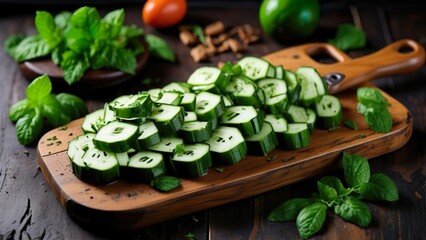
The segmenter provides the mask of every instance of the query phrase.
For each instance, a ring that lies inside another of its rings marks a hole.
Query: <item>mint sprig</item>
[[[387,107],[390,105],[386,98],[382,95],[380,91],[374,88],[370,87],[362,87],[357,89],[357,100],[358,102],[357,107],[357,111],[362,114],[370,129],[377,132],[382,133],[386,133],[390,131],[392,127],[392,117]]]
[[[398,200],[398,191],[396,186],[392,179],[381,173],[371,175],[368,160],[362,156],[355,154],[351,154],[344,152],[342,158],[343,170],[346,187],[340,179],[334,176],[326,176],[321,178],[317,183],[317,188],[318,192],[314,193],[311,198],[299,198],[289,199],[272,210],[268,217],[269,221],[296,221],[297,228],[301,237],[308,238],[316,234],[322,227],[326,219],[326,213],[327,209],[332,209],[334,213],[346,221],[353,223],[361,227],[368,227],[371,222],[371,212],[367,204],[361,200],[378,201],[394,201]]]
[[[26,94],[27,98],[20,100],[10,107],[9,114],[9,119],[16,124],[16,132],[18,141],[24,145],[28,145],[34,142],[39,136],[43,128],[45,118],[53,127],[58,127],[67,123],[71,120],[84,116],[88,113],[87,107],[83,100],[76,96],[66,93],[61,93],[57,95],[52,93],[52,85],[50,79],[47,75],[43,75],[31,81],[26,90]]]

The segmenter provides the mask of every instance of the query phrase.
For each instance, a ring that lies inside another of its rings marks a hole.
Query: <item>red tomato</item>
[[[142,9],[142,18],[144,23],[153,27],[158,28],[162,28],[169,27],[173,26],[177,24],[183,19],[186,14],[187,9],[187,5],[186,0],[147,0],[144,5]]]

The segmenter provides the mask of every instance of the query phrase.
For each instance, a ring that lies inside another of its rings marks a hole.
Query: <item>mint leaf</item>
[[[320,202],[316,202],[307,206],[301,210],[297,217],[296,222],[297,228],[299,233],[302,238],[309,238],[320,230],[325,220],[327,207],[324,203]]]
[[[154,35],[150,34],[147,34],[145,38],[148,44],[149,48],[149,52],[154,56],[158,58],[166,60],[170,62],[175,62],[175,55],[172,49],[165,40],[162,39]]]
[[[369,127],[371,129],[376,132],[381,133],[386,133],[390,131],[392,127],[392,117],[390,113],[386,107],[382,106],[383,107],[375,107],[369,108],[364,112],[363,116]]]
[[[3,47],[6,53],[10,55],[9,56],[13,57],[15,54],[15,50],[16,48],[23,39],[25,39],[26,38],[22,35],[18,34],[14,35],[12,35],[7,38],[4,43]]]
[[[370,177],[370,181],[361,185],[359,192],[363,198],[368,200],[375,201],[395,201],[399,199],[398,195],[398,191],[396,185],[393,180],[384,174],[378,173],[379,174],[374,174]]]
[[[26,94],[27,98],[31,103],[29,104],[36,104],[40,103],[43,99],[50,95],[52,89],[52,85],[49,76],[46,74],[43,75],[38,77],[33,80],[28,86],[26,90]]]
[[[97,35],[101,27],[101,19],[99,14],[96,8],[84,6],[76,10],[72,15],[70,19],[70,22],[73,27],[77,29],[83,29],[89,33],[91,37],[93,37]]]
[[[343,170],[345,179],[349,186],[354,187],[360,186],[360,185],[369,181],[370,177],[370,168],[367,159],[359,155],[355,154],[349,154],[345,152],[343,152]]]
[[[39,36],[40,35],[33,35],[35,36],[31,36],[27,37],[20,42],[19,43],[12,51],[13,55],[12,56],[17,62],[21,62],[35,58],[47,56],[51,51],[51,49],[47,41]]]
[[[43,119],[39,110],[37,108],[32,110],[27,114],[18,120],[16,124],[16,130],[17,138],[20,143],[24,145],[27,145],[33,143],[37,138],[41,132],[42,129]]]
[[[66,113],[71,119],[76,119],[84,116],[88,113],[88,109],[84,101],[80,98],[74,95],[66,93],[61,93],[57,95],[56,94],[56,98],[59,102],[61,106],[62,111]]]
[[[328,202],[335,200],[338,198],[338,194],[336,189],[333,187],[323,183],[321,181],[317,181],[317,186],[319,193],[320,198],[325,201]]]
[[[348,23],[346,23],[339,25],[335,37],[335,38],[329,40],[328,42],[343,51],[347,51],[348,50],[361,48],[365,46],[366,42],[366,36],[364,32],[360,29],[359,29],[352,24]]]
[[[88,69],[90,64],[89,63],[87,59],[82,57],[71,51],[68,51],[63,54],[63,60],[61,64],[61,67],[63,71],[64,79],[69,85],[71,85],[76,82],[77,82],[81,79],[84,74],[84,72]]]
[[[338,195],[341,196],[349,194],[351,191],[351,190],[344,187],[340,179],[336,177],[332,176],[325,176],[320,179],[320,182],[333,188],[337,191]]]
[[[388,106],[390,105],[386,98],[383,96],[379,90],[371,87],[362,87],[357,89],[357,94],[356,92],[357,100],[357,101],[363,104],[368,107],[379,105],[380,106]]]
[[[151,186],[161,191],[167,192],[172,190],[180,186],[181,186],[181,182],[179,178],[172,176],[163,175],[163,176],[158,177],[151,181]]]
[[[49,13],[45,11],[37,11],[36,14],[35,21],[35,25],[40,36],[41,37],[46,40],[50,48],[51,49],[55,48],[62,40],[62,36],[60,31],[56,24],[53,16]]]
[[[111,66],[129,74],[134,74],[135,72],[137,61],[136,63],[136,58],[132,52],[131,50],[122,48],[118,48],[120,49],[112,49],[112,53]]]
[[[286,201],[271,211],[271,212],[268,216],[268,220],[271,221],[291,221],[296,220],[297,217],[301,210],[307,206],[312,203],[312,199],[302,198],[295,198]]]
[[[199,25],[194,25],[190,28],[192,28],[192,31],[195,36],[197,36],[197,37],[202,44],[206,45],[207,43],[205,38],[204,29]]]
[[[347,127],[353,129],[353,130],[357,130],[357,123],[355,121],[351,120],[346,120],[344,123]]]
[[[123,25],[125,16],[124,9],[118,9],[113,11],[112,11],[105,15],[103,19],[103,22],[107,23],[110,25],[111,29],[111,35],[110,37],[114,39],[118,37],[120,33],[121,29]]]
[[[10,121],[15,122],[17,121],[24,116],[29,112],[31,108],[28,106],[28,102],[27,99],[23,99],[19,101],[12,105],[9,111],[9,117]]]
[[[57,27],[65,36],[71,27],[71,26],[72,25],[68,24],[71,18],[72,14],[72,13],[68,11],[65,11],[61,12],[55,16],[54,20]]]
[[[366,227],[370,224],[371,220],[371,212],[367,205],[357,198],[352,196],[350,196],[346,198],[345,197],[344,201],[339,204],[335,206],[334,211],[335,213],[345,220],[353,223],[356,224],[361,227]]]
[[[46,118],[53,126],[53,127],[57,127],[65,124],[71,120],[69,116],[67,115],[66,114],[60,103],[55,97],[54,95],[49,95],[47,96],[41,100],[41,112],[42,116]]]

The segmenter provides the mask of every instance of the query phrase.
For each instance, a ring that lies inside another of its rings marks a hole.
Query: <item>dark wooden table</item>
[[[309,179],[253,197],[194,213],[131,232],[110,232],[105,229],[90,229],[74,221],[68,216],[41,174],[36,158],[36,145],[24,146],[17,142],[14,124],[8,120],[8,112],[11,105],[25,97],[25,89],[29,82],[22,75],[16,63],[2,50],[0,57],[0,239],[99,239],[110,238],[125,239],[185,239],[185,235],[192,233],[196,239],[300,239],[294,222],[279,223],[267,221],[267,217],[271,210],[285,200],[297,197],[306,197],[316,190],[316,180],[321,176],[313,176]],[[413,134],[407,144],[395,151],[370,160],[371,171],[384,173],[395,181],[399,190],[399,201],[390,203],[368,203],[372,213],[372,224],[367,228],[363,229],[344,221],[332,214],[328,214],[325,227],[312,239],[426,239],[426,153],[426,66],[414,73],[372,80],[375,84],[406,106],[412,113],[414,124]],[[360,25],[367,35],[368,41],[365,48],[347,52],[352,57],[358,57],[375,51],[394,41],[404,38],[416,40],[426,47],[426,4],[410,3],[403,4],[391,3],[359,3],[352,5],[342,2],[323,1],[321,7],[321,20],[318,32],[307,40],[295,42],[277,42],[263,34],[261,42],[251,45],[244,54],[260,56],[285,47],[312,41],[326,41],[333,36],[339,23],[350,22]],[[125,4],[126,23],[143,27],[146,33],[155,34],[165,39],[173,47],[178,59],[178,63],[169,63],[152,58],[144,72],[130,81],[117,87],[94,92],[86,91],[71,91],[85,99],[90,110],[95,110],[114,97],[142,89],[163,85],[169,81],[185,81],[192,71],[202,65],[215,65],[220,61],[235,60],[242,56],[228,53],[213,57],[206,63],[194,63],[189,56],[189,48],[179,42],[177,29],[159,31],[142,25],[140,14],[141,4]],[[231,4],[226,7],[210,7],[198,4],[191,5],[185,21],[189,23],[205,24],[221,19],[228,27],[246,23],[258,26],[257,11],[259,3],[251,2],[246,4]],[[13,34],[35,34],[33,10],[74,10],[78,6],[49,6],[39,5],[31,8],[26,8],[26,12],[10,12],[8,8],[0,9],[0,43]],[[141,80],[147,77],[160,80],[150,86],[142,85]],[[124,6],[100,5],[101,13]],[[341,176],[341,170],[333,170],[327,174]]]

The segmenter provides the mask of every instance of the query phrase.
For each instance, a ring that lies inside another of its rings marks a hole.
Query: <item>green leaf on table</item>
[[[166,60],[171,62],[175,62],[175,55],[173,50],[166,41],[159,37],[151,34],[147,34],[145,38],[148,44],[149,48],[149,52],[154,56],[158,58]]]
[[[351,190],[344,187],[340,179],[334,176],[325,176],[320,179],[320,182],[333,188],[337,191],[338,195],[341,196],[349,194],[351,191]]]
[[[390,131],[392,127],[392,117],[390,113],[387,108],[387,107],[383,106],[381,107],[375,107],[367,108],[363,115],[365,120],[368,124],[369,128],[376,132],[381,133],[386,133]]]
[[[67,93],[59,93],[56,97],[56,98],[59,102],[62,108],[61,109],[72,119],[76,119],[85,115],[88,114],[88,109],[86,103],[80,98],[74,95]]]
[[[365,157],[355,154],[351,154],[344,152],[343,153],[343,159],[342,157],[343,165],[343,171],[345,179],[348,185],[352,187],[360,186],[360,185],[369,181],[370,177],[370,168],[368,162],[368,161]]]
[[[368,200],[375,201],[395,201],[399,199],[398,195],[398,191],[396,185],[392,179],[385,175],[381,173],[376,173],[378,174],[373,174],[370,178],[369,182],[361,185],[359,192],[363,198]]]
[[[327,206],[321,202],[316,202],[307,206],[301,210],[297,217],[296,222],[297,227],[299,234],[302,238],[308,238],[318,232],[322,227],[324,222],[325,222]]]
[[[357,101],[362,103],[363,104],[368,107],[379,105],[380,106],[388,106],[390,105],[388,101],[387,100],[378,89],[370,87],[362,87],[358,88],[356,93],[357,99]]]
[[[358,127],[356,122],[353,120],[349,120],[351,119],[347,120],[343,123],[349,128],[355,130],[357,130]]]
[[[317,186],[319,193],[319,197],[323,200],[327,202],[329,202],[337,199],[338,198],[338,194],[337,190],[333,187],[329,185],[325,184],[320,181],[317,181]]]
[[[181,182],[179,178],[172,176],[162,175],[164,176],[160,176],[151,181],[151,186],[161,191],[166,192],[170,191],[180,186],[181,186]]]
[[[344,199],[344,201],[334,207],[334,212],[338,215],[345,220],[353,223],[356,224],[361,227],[366,227],[370,224],[371,220],[371,212],[367,205],[359,199],[353,196],[349,196]]]
[[[341,50],[344,51],[361,48],[365,46],[366,42],[366,35],[363,31],[352,24],[348,23],[345,23],[338,26],[337,32],[334,38],[329,40],[328,42],[336,47]]]
[[[16,130],[17,138],[20,143],[24,145],[27,145],[33,143],[37,138],[41,132],[42,129],[43,119],[39,109],[35,108],[37,109],[33,109],[28,113],[19,119],[16,124]]]
[[[297,217],[301,210],[313,202],[313,200],[312,199],[304,198],[295,198],[286,201],[277,207],[273,209],[269,215],[268,216],[268,220],[271,221],[291,221],[296,220]]]
[[[53,126],[53,127],[57,127],[65,124],[71,120],[70,116],[66,114],[60,103],[55,97],[54,95],[49,95],[42,99],[40,103],[41,111],[42,116],[46,118]]]
[[[10,121],[15,122],[17,121],[24,116],[29,112],[31,108],[28,105],[28,101],[27,99],[23,99],[19,101],[12,105],[9,111],[9,117]]]

